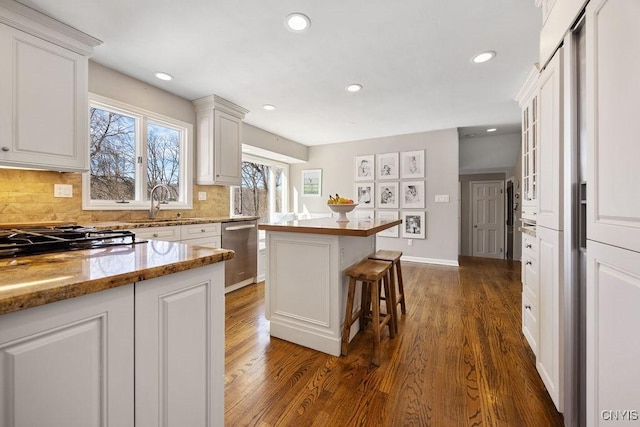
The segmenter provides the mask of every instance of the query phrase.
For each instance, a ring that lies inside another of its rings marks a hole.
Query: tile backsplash
[[[116,211],[82,211],[82,175],[77,173],[8,169],[0,169],[0,223],[13,223],[59,221],[65,221],[74,222],[79,224],[93,222],[135,219],[142,219],[148,217],[148,211],[144,210]],[[222,186],[204,186],[194,185],[193,192],[194,196],[193,209],[180,211],[184,217],[214,217],[229,216],[229,188]],[[54,198],[54,184],[69,184],[73,186],[73,198]],[[178,211],[172,210],[161,210],[158,214],[158,218],[174,217]],[[197,201],[198,192],[207,192],[207,201]]]

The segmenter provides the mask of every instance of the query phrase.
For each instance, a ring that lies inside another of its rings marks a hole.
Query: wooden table
[[[348,281],[342,271],[376,251],[376,233],[400,224],[402,220],[353,219],[348,222],[338,222],[332,218],[291,221],[282,223],[260,224],[259,228],[266,231],[266,267],[265,314],[270,323],[270,335],[339,357],[341,348],[341,330],[344,319]],[[357,333],[359,326],[357,321],[351,328],[350,339]]]

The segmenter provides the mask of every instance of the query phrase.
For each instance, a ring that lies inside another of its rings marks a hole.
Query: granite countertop
[[[365,219],[352,219],[347,222],[338,222],[333,218],[316,218],[318,219],[298,220],[276,223],[267,223],[259,224],[259,229],[270,231],[291,232],[313,234],[319,234],[343,236],[367,237],[394,226],[401,224],[403,220]]]
[[[238,217],[209,217],[187,218],[159,218],[155,220],[150,220],[146,219],[140,220],[129,220],[109,221],[84,223],[81,225],[101,230],[109,229],[113,230],[170,226],[183,225],[198,224],[222,222],[230,222],[256,220],[261,217],[256,216],[242,216]]]
[[[230,250],[193,246],[182,243],[151,240],[145,243],[109,247],[0,259],[0,315],[53,302],[183,271],[227,260],[233,258],[234,252]]]

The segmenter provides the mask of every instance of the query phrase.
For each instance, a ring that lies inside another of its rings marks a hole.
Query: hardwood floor
[[[400,320],[398,333],[392,341],[385,330],[381,347],[381,366],[376,367],[371,364],[373,345],[368,331],[358,334],[350,345],[348,357],[334,357],[271,337],[264,316],[264,283],[252,285],[226,295],[226,317],[225,426],[357,426],[562,426],[562,416],[556,411],[535,369],[534,357],[521,332],[521,305],[520,262],[461,257],[459,268],[409,263],[402,263],[408,312]]]

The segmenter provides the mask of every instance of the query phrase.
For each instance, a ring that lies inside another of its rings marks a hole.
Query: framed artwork
[[[399,207],[398,182],[382,182],[377,184],[377,204],[378,208],[391,208],[396,209]]]
[[[355,185],[354,198],[354,202],[358,204],[358,209],[370,209],[374,208],[375,204],[375,190],[374,183],[370,182],[371,183],[360,183]]]
[[[320,197],[322,194],[322,169],[310,169],[302,171],[302,196],[316,197]]]
[[[425,151],[423,150],[416,151],[402,152],[400,156],[401,164],[401,178],[405,179],[418,178],[425,178]]]
[[[355,218],[358,219],[373,219],[374,217],[374,211],[372,210],[356,210],[355,213]]]
[[[355,169],[356,167],[355,180],[358,181],[370,181],[374,179],[374,172],[375,166],[374,155],[366,155],[362,156],[355,156]]]
[[[402,237],[405,238],[426,239],[426,224],[425,220],[426,215],[424,211],[402,211],[402,217],[403,221],[402,228]]]
[[[425,208],[425,181],[408,181],[401,183],[401,192],[402,208],[417,209],[421,208]]]
[[[390,228],[389,228],[378,233],[377,232],[377,236],[386,237],[392,237],[396,238],[399,237],[399,226],[395,226]],[[398,220],[398,211],[378,211],[376,216],[380,219],[385,219]]]
[[[377,166],[376,164],[377,179],[381,180],[394,179],[399,179],[399,168],[398,153],[386,153],[384,154],[378,154],[377,157]]]

